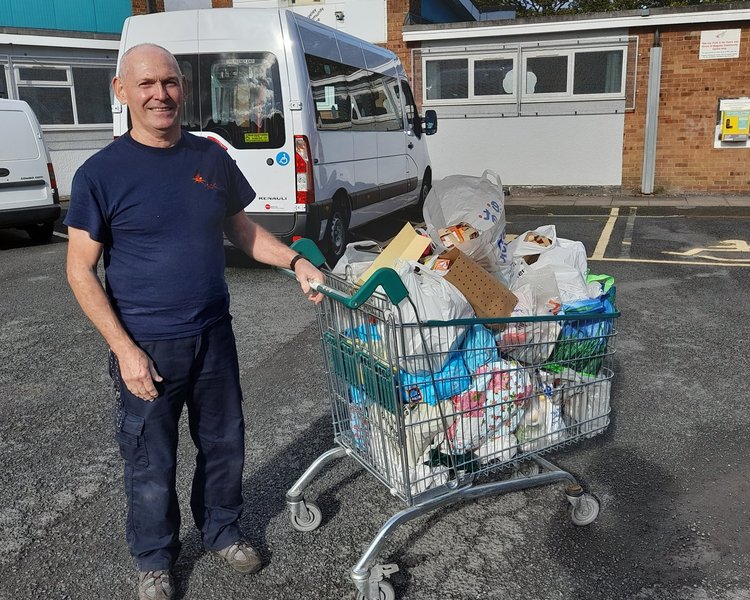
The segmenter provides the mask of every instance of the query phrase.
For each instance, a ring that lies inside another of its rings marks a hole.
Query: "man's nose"
[[[168,95],[166,87],[162,81],[158,81],[155,86],[154,93],[154,97],[158,99],[167,99]]]

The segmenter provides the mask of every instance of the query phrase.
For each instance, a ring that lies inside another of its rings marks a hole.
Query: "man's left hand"
[[[316,282],[322,284],[326,281],[322,272],[306,260],[298,260],[295,266],[295,274],[304,294],[312,301],[318,304],[323,300],[324,295],[312,289],[310,282]]]

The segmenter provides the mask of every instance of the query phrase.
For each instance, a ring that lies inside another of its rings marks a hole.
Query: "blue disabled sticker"
[[[276,156],[276,161],[278,165],[284,166],[290,163],[290,157],[288,153],[281,151],[283,152],[279,152]]]

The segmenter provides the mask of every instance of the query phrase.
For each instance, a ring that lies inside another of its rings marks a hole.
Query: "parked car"
[[[60,217],[61,209],[55,176],[49,152],[40,126],[35,114],[25,101],[0,99],[0,147],[0,227],[25,229],[33,241],[47,241],[52,235],[55,221]]]

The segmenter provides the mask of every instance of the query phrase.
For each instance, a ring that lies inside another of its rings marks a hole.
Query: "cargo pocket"
[[[148,456],[145,441],[143,433],[145,422],[144,418],[139,416],[124,412],[118,426],[116,433],[116,438],[118,442],[122,458],[128,463],[143,467],[148,466]]]

